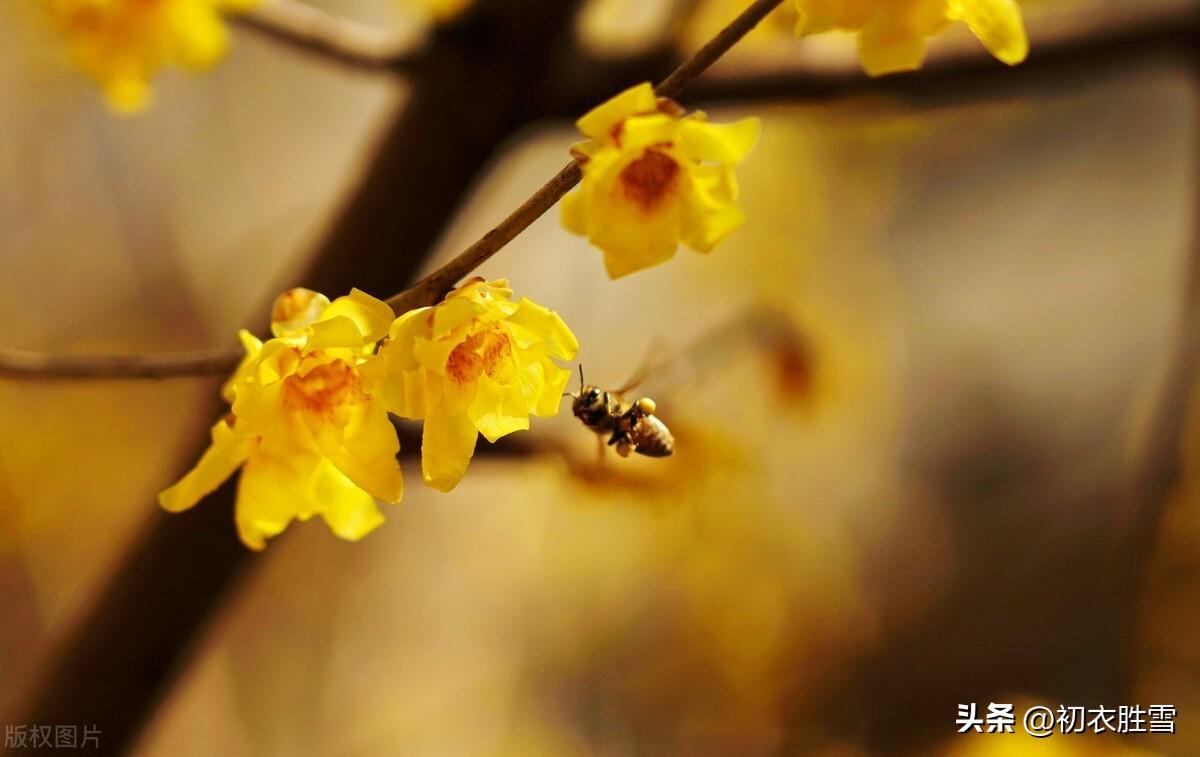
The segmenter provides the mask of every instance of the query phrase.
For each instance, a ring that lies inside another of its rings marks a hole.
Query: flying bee
[[[619,399],[624,392],[630,390],[632,386],[613,392],[601,390],[596,385],[586,385],[580,365],[580,390],[578,394],[566,394],[573,399],[572,413],[588,428],[597,434],[610,436],[606,444],[615,447],[619,456],[626,457],[632,452],[651,457],[668,457],[674,452],[674,439],[666,425],[654,415],[656,404],[652,399],[644,397],[627,406]]]

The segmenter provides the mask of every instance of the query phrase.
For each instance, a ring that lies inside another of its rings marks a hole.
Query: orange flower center
[[[474,332],[452,350],[447,361],[446,372],[454,380],[461,385],[476,381],[482,373],[494,379],[502,379],[512,358],[512,346],[508,335],[497,324],[487,328]]]
[[[678,182],[680,167],[676,160],[658,149],[650,148],[645,151],[642,156],[632,162],[621,171],[619,179],[626,197],[646,211],[650,211],[675,189]]]
[[[76,32],[93,32],[120,24],[130,22],[130,13],[141,14],[153,11],[163,4],[163,0],[129,0],[124,9],[119,5],[91,2],[77,2],[66,11],[63,23],[68,30]]]
[[[316,366],[303,375],[293,374],[284,379],[283,390],[283,400],[285,408],[306,411],[330,419],[341,408],[347,404],[366,399],[357,369],[340,360]]]

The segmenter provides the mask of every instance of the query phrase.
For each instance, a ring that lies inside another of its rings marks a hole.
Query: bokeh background
[[[1042,0],[1024,5],[1035,50],[1027,71],[953,75],[909,88],[895,85],[700,101],[719,121],[755,113],[765,120],[764,141],[739,174],[749,223],[707,258],[682,250],[670,264],[612,283],[596,251],[563,230],[550,212],[481,269],[559,311],[580,338],[588,381],[618,386],[651,349],[689,363],[652,392],[679,440],[675,459],[593,462],[595,441],[570,415],[535,425],[521,454],[481,457],[451,495],[425,490],[409,457],[407,495],[381,528],[356,545],[340,542],[318,523],[297,524],[253,559],[202,627],[132,752],[139,755],[625,754],[1195,754],[1200,748],[1200,419],[1167,454],[1185,461],[1181,481],[1159,496],[1140,497],[1137,482],[1186,312],[1197,241],[1197,63],[1184,46],[1105,47],[1103,34],[1159,16],[1195,23],[1194,3]],[[371,166],[389,123],[411,103],[406,80],[330,66],[239,27],[229,59],[200,78],[169,72],[156,80],[153,107],[135,118],[115,118],[63,60],[60,42],[30,2],[0,6],[0,322],[6,324],[0,346],[61,353],[148,352],[224,346],[273,293],[293,284]],[[60,645],[79,629],[121,561],[159,517],[153,497],[180,470],[211,410],[217,380],[0,382],[0,710],[10,723]],[[515,131],[480,170],[424,268],[435,266],[488,229],[561,165],[573,134],[569,118],[545,118]],[[1176,705],[1178,734],[1163,738],[953,736],[958,702]],[[838,82],[859,78],[848,38],[790,41],[785,24],[757,32],[712,74],[715,82],[784,65]],[[579,32],[593,57],[642,49],[661,27],[658,3],[609,0],[588,5]],[[764,305],[795,328],[800,360],[748,332],[690,348]],[[419,8],[372,0],[322,0],[320,7],[397,30],[423,23]],[[984,57],[964,30],[935,43],[932,71]],[[679,36],[693,46],[739,3],[710,0]],[[1040,64],[1038,44],[1096,34],[1074,63]]]

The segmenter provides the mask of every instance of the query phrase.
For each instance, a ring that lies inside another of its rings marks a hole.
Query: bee
[[[585,383],[580,365],[580,390],[578,394],[566,394],[573,399],[572,412],[588,428],[601,436],[608,435],[607,446],[614,446],[619,456],[626,457],[632,452],[651,457],[668,457],[674,452],[674,439],[668,427],[654,415],[656,404],[652,399],[644,397],[627,406],[619,399],[625,390],[610,392]]]

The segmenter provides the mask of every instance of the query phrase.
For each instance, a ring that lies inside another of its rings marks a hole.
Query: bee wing
[[[612,391],[614,395],[622,396],[632,391],[642,384],[653,375],[662,371],[673,360],[668,355],[665,342],[660,336],[653,337],[641,362],[634,372],[622,386]]]
[[[791,351],[803,355],[810,349],[805,335],[796,325],[792,317],[787,311],[767,304],[749,307],[700,336],[697,340],[680,350],[669,350],[661,337],[653,337],[641,363],[627,382],[611,392],[619,398],[644,384],[649,384],[653,392],[669,394],[683,385],[696,385],[733,360],[741,359],[746,349],[768,353]]]

